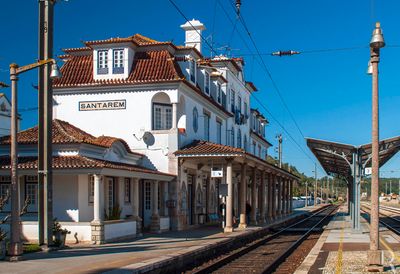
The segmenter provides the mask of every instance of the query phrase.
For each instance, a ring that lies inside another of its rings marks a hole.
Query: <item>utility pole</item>
[[[308,183],[306,180],[305,186],[306,184],[305,193],[305,207],[308,207],[308,197],[307,196],[308,192],[307,187],[308,187]],[[399,183],[400,185],[400,182]]]
[[[314,172],[315,178],[314,193],[314,206],[318,205],[317,204],[317,186],[318,188],[317,179],[317,166],[315,163],[315,168]]]
[[[278,134],[276,137],[278,140],[278,155],[279,163],[279,167],[282,168],[282,134]]]
[[[392,192],[392,182],[390,179],[389,184],[389,193],[391,196]]]
[[[321,204],[323,200],[323,186],[324,182],[322,178],[321,177],[321,182],[320,185],[322,186],[320,186]]]
[[[39,245],[45,245],[48,247],[52,245],[53,210],[52,205],[52,121],[53,117],[52,113],[53,99],[52,82],[50,78],[50,64],[39,68],[38,81],[39,79],[38,105],[39,109],[38,120],[38,175],[38,195],[39,199],[38,214]],[[39,60],[45,60],[53,58],[53,23],[54,5],[57,0],[39,0],[39,56]]]
[[[387,182],[385,182],[385,194],[387,197],[388,193],[387,189],[388,187]]]

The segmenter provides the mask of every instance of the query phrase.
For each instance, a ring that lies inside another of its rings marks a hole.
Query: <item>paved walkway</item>
[[[24,261],[14,263],[8,262],[0,262],[0,273],[28,273],[32,274],[37,273],[85,273],[94,272],[99,273],[109,272],[122,273],[127,272],[131,273],[139,270],[150,269],[156,264],[190,252],[203,250],[232,239],[245,233],[253,233],[263,227],[258,226],[250,227],[244,231],[236,230],[232,233],[222,233],[222,228],[209,226],[186,231],[176,231],[159,234],[149,234],[130,242],[122,242],[97,246],[72,246],[71,248],[48,253],[42,252],[28,254],[24,255]],[[281,222],[298,215],[302,214],[306,211],[315,209],[312,206],[307,209],[296,210],[293,214],[280,219],[268,226]]]
[[[366,268],[368,258],[367,253],[370,241],[369,234],[369,223],[363,218],[361,218],[361,227],[360,231],[352,231],[350,219],[346,211],[346,207],[343,206],[331,221],[317,243],[301,265],[296,271],[295,274],[316,273],[367,273]],[[380,246],[384,251],[384,271],[388,273],[400,273],[400,237],[383,227],[380,227]]]

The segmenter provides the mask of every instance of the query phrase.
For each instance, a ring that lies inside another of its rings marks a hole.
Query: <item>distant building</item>
[[[0,136],[8,135],[10,134],[11,124],[11,104],[4,93],[0,93]],[[0,85],[2,85],[1,81]]]

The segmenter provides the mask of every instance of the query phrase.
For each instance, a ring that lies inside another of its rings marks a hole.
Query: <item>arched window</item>
[[[193,110],[193,129],[195,133],[198,131],[198,111],[196,107]]]
[[[242,147],[242,140],[241,131],[242,130],[238,129],[237,136],[237,147],[240,148]]]

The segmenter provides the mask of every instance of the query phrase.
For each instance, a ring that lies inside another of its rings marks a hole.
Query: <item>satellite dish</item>
[[[151,146],[154,145],[155,141],[154,135],[150,132],[146,131],[147,132],[144,132],[142,139],[147,146]]]

